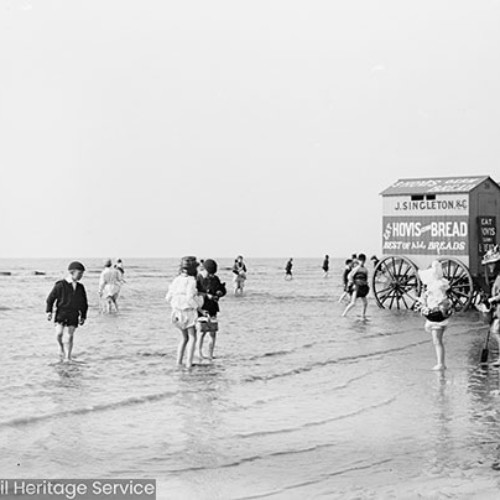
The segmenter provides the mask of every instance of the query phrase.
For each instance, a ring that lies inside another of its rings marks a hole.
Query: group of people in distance
[[[289,258],[285,266],[285,280],[292,280],[293,278],[293,258]],[[326,255],[325,256],[322,267],[324,273],[324,277],[327,278],[329,273],[329,257],[330,256]]]

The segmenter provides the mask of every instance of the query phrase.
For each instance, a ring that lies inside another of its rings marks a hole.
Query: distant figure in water
[[[118,313],[119,309],[117,303],[122,283],[122,275],[120,271],[112,266],[112,261],[109,259],[105,261],[104,268],[100,276],[98,292],[100,298],[104,301],[103,306],[103,312],[109,314],[114,311],[114,312]]]
[[[324,272],[324,277],[327,278],[329,273],[329,255],[325,255],[322,268]]]
[[[125,281],[123,280],[125,272],[125,271],[122,259],[118,258],[114,267],[115,267],[115,269],[119,271],[121,276],[122,281]]]
[[[52,321],[55,305],[55,319],[57,340],[60,347],[60,354],[61,360],[64,360],[66,355],[64,347],[63,338],[65,328],[68,334],[68,341],[67,360],[71,362],[72,356],[74,334],[78,326],[83,326],[86,320],[88,308],[88,304],[86,292],[84,286],[80,283],[86,268],[79,262],[74,261],[68,267],[68,276],[64,279],[57,282],[47,298],[46,311],[48,320]]]
[[[203,344],[205,335],[208,333],[209,337],[208,354],[208,360],[213,361],[216,338],[218,330],[218,320],[217,316],[220,310],[219,305],[219,299],[225,296],[227,292],[225,284],[221,282],[218,276],[216,275],[218,267],[216,261],[208,258],[204,263],[204,273],[198,273],[197,283],[198,287],[198,292],[202,294],[204,299],[203,304],[198,313],[198,326],[197,347],[198,357],[201,359],[206,358],[203,354]]]
[[[373,265],[373,266],[375,269],[378,265],[380,261],[376,255],[373,255],[370,260],[372,261]]]
[[[368,304],[367,297],[370,290],[368,283],[368,271],[365,266],[366,260],[366,256],[363,254],[358,254],[357,263],[349,274],[348,277],[348,288],[351,295],[351,300],[342,315],[344,318],[355,305],[358,298],[361,299],[363,303],[362,317],[366,320],[366,313]]]
[[[285,269],[285,280],[291,280],[293,279],[293,275],[292,271],[293,267],[293,258],[290,258],[287,263]]]
[[[452,304],[447,295],[450,285],[448,281],[443,277],[442,267],[439,261],[434,261],[429,269],[419,271],[420,278],[425,287],[424,292],[419,299],[417,304],[417,308],[426,319],[425,330],[429,333],[431,333],[436,353],[437,363],[433,369],[436,370],[445,370],[445,349],[443,341],[444,334],[449,322],[448,318],[452,315]]]
[[[239,295],[237,294],[243,295],[245,283],[247,276],[246,277],[247,269],[242,256],[241,255],[236,258],[232,269],[234,285],[234,295]]]
[[[193,360],[196,342],[196,327],[198,316],[198,309],[202,306],[204,301],[202,294],[198,291],[196,278],[198,274],[198,264],[196,257],[188,256],[181,259],[180,274],[172,282],[169,287],[166,298],[172,309],[172,314],[171,318],[174,326],[179,329],[182,335],[177,350],[177,365],[181,366],[184,360],[184,356],[187,350],[185,366],[190,369],[193,364]]]
[[[349,296],[349,280],[348,278],[353,268],[354,262],[352,259],[348,259],[345,261],[345,265],[342,277],[343,281],[343,292],[340,297],[338,302],[340,303],[344,301],[345,298]]]

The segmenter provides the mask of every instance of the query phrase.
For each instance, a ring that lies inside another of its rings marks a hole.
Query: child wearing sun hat
[[[425,330],[432,334],[433,341],[435,348],[437,361],[437,365],[432,369],[436,370],[442,370],[446,369],[445,362],[445,349],[443,341],[444,333],[449,323],[448,319],[452,313],[452,304],[448,297],[449,283],[444,277],[441,265],[439,261],[434,261],[429,269],[419,271],[420,278],[424,286],[424,290],[417,304],[417,308],[426,319]]]

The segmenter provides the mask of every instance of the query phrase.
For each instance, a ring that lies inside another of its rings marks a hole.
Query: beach
[[[454,315],[445,335],[448,371],[433,373],[434,351],[429,335],[423,331],[423,319],[413,312],[379,310],[371,296],[367,322],[360,320],[360,304],[348,318],[340,318],[343,307],[336,302],[341,292],[342,260],[332,259],[329,279],[324,279],[320,259],[294,259],[294,280],[284,281],[285,259],[246,259],[249,270],[245,296],[221,299],[220,329],[215,362],[186,371],[175,368],[175,350],[179,335],[170,322],[170,313],[164,298],[169,283],[177,271],[178,259],[125,259],[126,272],[119,316],[98,314],[97,285],[102,259],[83,260],[88,270],[83,280],[91,305],[87,324],[76,332],[73,364],[59,363],[53,326],[44,318],[45,299],[54,281],[63,277],[68,259],[0,260],[0,271],[11,271],[11,276],[0,276],[0,323],[1,327],[0,374],[0,468],[3,477],[32,478],[152,478],[158,481],[158,499],[198,499],[409,498],[498,498],[500,485],[500,371],[477,366],[487,328],[475,312]],[[232,289],[231,259],[218,259],[221,279]]]

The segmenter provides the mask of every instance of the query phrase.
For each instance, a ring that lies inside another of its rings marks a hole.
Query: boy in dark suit
[[[56,282],[52,290],[47,298],[47,318],[50,322],[54,318],[58,343],[59,343],[61,360],[64,360],[66,356],[63,341],[63,334],[65,329],[67,329],[68,335],[68,341],[67,360],[71,361],[72,357],[73,343],[73,338],[76,328],[83,325],[86,319],[88,308],[88,303],[85,289],[83,285],[79,282],[83,276],[85,268],[80,262],[72,262],[68,267],[68,276],[64,279]],[[55,307],[55,318],[54,315],[54,305]]]

